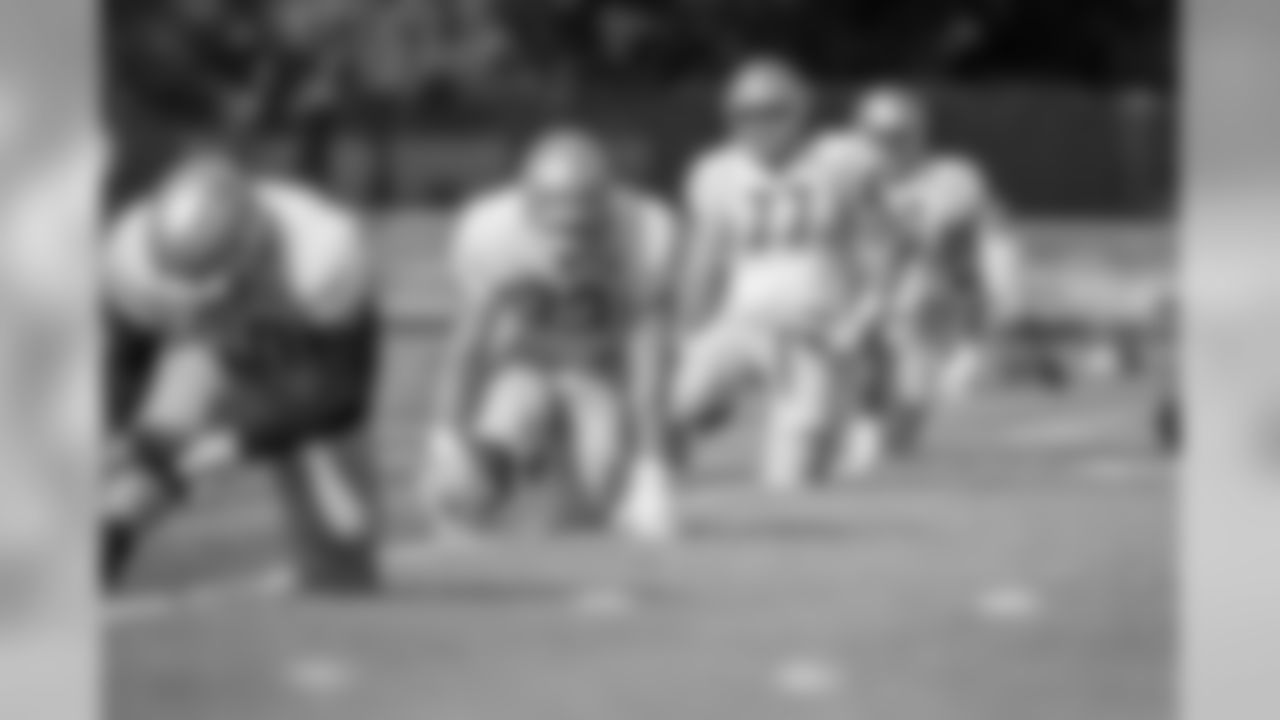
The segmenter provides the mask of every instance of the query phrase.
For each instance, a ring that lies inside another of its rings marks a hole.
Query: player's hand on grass
[[[102,458],[101,476],[105,485],[100,492],[100,521],[109,524],[132,524],[152,514],[165,503],[166,497],[156,479],[148,474],[136,461],[128,441],[118,440],[109,444]]]
[[[438,426],[429,432],[418,480],[418,489],[428,520],[433,526],[454,525],[457,520],[480,503],[484,489],[481,467],[473,446],[462,433],[448,426]]]
[[[672,539],[679,532],[674,494],[677,476],[674,464],[665,452],[652,451],[641,453],[633,463],[625,479],[624,490],[619,500],[616,522],[617,529],[626,536],[645,542],[660,542]]]
[[[185,477],[197,478],[210,476],[228,470],[244,457],[241,440],[236,432],[229,430],[215,430],[192,439],[183,449],[179,458],[179,470]]]

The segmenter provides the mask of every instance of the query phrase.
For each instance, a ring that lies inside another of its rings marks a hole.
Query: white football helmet
[[[898,87],[880,87],[866,93],[856,107],[854,121],[856,129],[881,147],[893,163],[901,165],[915,160],[926,150],[929,142],[928,114],[923,99],[909,90]]]
[[[794,67],[782,61],[770,58],[750,61],[741,67],[730,80],[724,101],[724,113],[730,132],[738,142],[767,161],[776,162],[785,159],[798,147],[807,135],[811,118],[813,102],[812,92],[808,82]]]
[[[160,187],[151,211],[151,245],[157,265],[172,276],[189,285],[212,289],[225,286],[247,262],[253,247],[261,238],[263,226],[253,199],[249,179],[234,162],[221,155],[203,153],[184,160]]]
[[[575,238],[588,236],[606,220],[614,186],[614,170],[606,149],[598,139],[586,132],[575,130],[558,130],[547,134],[536,141],[526,159],[520,181],[535,221],[558,236]]]

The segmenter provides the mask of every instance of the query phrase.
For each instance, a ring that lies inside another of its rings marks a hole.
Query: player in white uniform
[[[447,526],[459,519],[473,521],[505,505],[503,488],[520,481],[533,462],[551,460],[567,470],[567,521],[617,524],[619,530],[646,538],[662,538],[674,529],[664,431],[667,367],[672,350],[668,320],[676,236],[675,218],[659,201],[617,183],[607,153],[596,139],[575,129],[551,132],[534,145],[519,177],[509,185],[480,195],[465,207],[454,231],[451,266],[461,302],[437,399],[437,413],[429,436],[424,483],[429,501]]]
[[[733,137],[696,160],[686,181],[686,204],[691,226],[684,309],[686,329],[692,332],[683,354],[674,410],[681,441],[691,442],[700,424],[725,417],[744,388],[764,389],[768,405],[761,479],[767,488],[788,492],[827,479],[835,472],[849,413],[856,409],[841,378],[875,315],[876,276],[867,263],[880,241],[873,220],[874,149],[853,142],[817,141],[812,130],[810,89],[791,67],[769,59],[747,63],[731,81],[724,107]]]
[[[889,87],[866,94],[857,111],[854,132],[876,143],[885,155],[884,184],[885,202],[903,248],[907,270],[898,294],[894,371],[902,413],[896,439],[903,450],[913,445],[928,409],[959,398],[973,386],[983,369],[994,335],[1015,310],[1018,296],[1020,250],[996,194],[977,165],[965,157],[937,152],[930,147],[928,121],[922,101],[908,91]]]
[[[155,191],[124,210],[109,231],[103,256],[101,285],[110,333],[110,408],[113,446],[109,460],[106,559],[109,580],[119,580],[149,530],[191,492],[199,476],[241,461],[263,461],[278,482],[295,536],[301,584],[315,591],[363,591],[376,585],[375,482],[366,452],[366,428],[376,372],[378,336],[370,258],[363,224],[354,212],[298,184],[254,177],[218,153],[202,152],[183,160]]]

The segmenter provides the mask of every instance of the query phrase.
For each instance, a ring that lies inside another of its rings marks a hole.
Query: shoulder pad
[[[850,132],[831,132],[816,140],[809,154],[809,162],[813,163],[819,172],[830,173],[834,176],[856,184],[870,183],[876,178],[884,167],[884,157],[879,147],[861,135]]]
[[[527,230],[520,217],[518,196],[512,188],[502,188],[484,192],[467,202],[459,212],[450,235],[448,255],[453,284],[469,299],[495,291],[519,272],[526,255],[521,243]]]
[[[674,281],[672,265],[675,261],[679,241],[677,216],[661,199],[644,193],[629,194],[626,201],[628,208],[628,233],[633,241],[627,253],[630,259],[629,275],[636,288],[642,296],[652,298],[663,297]]]
[[[752,173],[749,162],[742,150],[734,146],[725,144],[711,149],[699,156],[692,166],[686,179],[684,203],[690,208],[696,207],[705,208],[709,205],[716,205],[724,195],[733,192],[731,188],[740,183]]]
[[[288,279],[299,302],[313,319],[324,321],[340,320],[360,310],[371,297],[373,267],[364,218],[359,212],[343,203],[304,186],[277,181],[264,181],[255,188],[266,209],[279,225],[280,240],[285,246]]]
[[[934,181],[948,196],[956,198],[958,202],[976,202],[987,196],[988,189],[985,176],[976,163],[964,156],[952,155],[935,160],[930,170]]]

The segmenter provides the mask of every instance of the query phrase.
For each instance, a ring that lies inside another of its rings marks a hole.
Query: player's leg
[[[363,429],[355,429],[347,434],[313,439],[293,451],[276,455],[268,465],[281,498],[282,513],[295,556],[296,578],[301,588],[311,592],[334,593],[366,592],[377,588],[380,578],[380,563],[377,555],[384,526],[379,488],[369,432]]]
[[[997,329],[981,294],[974,288],[939,285],[914,311],[904,317],[895,329],[890,345],[897,379],[894,399],[888,419],[888,446],[896,455],[909,455],[917,450],[930,424],[939,413],[962,402],[973,394],[993,369]]]
[[[950,310],[946,308],[944,299],[935,291],[905,312],[899,315],[887,326],[885,351],[889,360],[891,384],[884,420],[887,446],[895,455],[909,455],[917,450],[936,405],[939,380],[946,357],[946,337]]]
[[[631,420],[628,395],[619,373],[583,369],[561,374],[557,379],[564,408],[566,451],[569,481],[563,485],[567,492],[564,507],[567,513],[566,519],[575,524],[598,526],[606,521],[620,493],[630,454]]]
[[[105,313],[104,320],[106,350],[104,374],[106,381],[106,412],[108,443],[102,476],[105,486],[100,493],[105,502],[104,536],[101,540],[104,580],[113,585],[124,573],[135,554],[140,533],[132,528],[132,506],[142,499],[134,500],[132,496],[143,494],[146,482],[142,477],[135,481],[122,475],[133,471],[125,461],[129,454],[124,451],[126,431],[136,414],[153,376],[161,351],[160,339],[153,334],[143,332],[112,313]],[[111,496],[118,493],[126,496],[117,500]],[[117,503],[124,506],[117,510],[111,506]]]
[[[994,320],[978,288],[959,288],[948,294],[936,311],[935,331],[938,359],[931,390],[934,405],[943,408],[952,406],[967,399],[981,383],[990,369],[991,359],[990,354]]]
[[[723,322],[714,324],[695,334],[686,341],[680,351],[673,391],[671,432],[676,455],[687,462],[698,443],[726,425],[732,419],[744,390],[760,380],[770,362],[768,344],[760,333],[743,326]]]
[[[124,431],[137,415],[151,384],[162,353],[163,343],[158,335],[141,329],[112,313],[108,312],[104,317],[106,353],[106,406],[108,429],[112,434]]]
[[[319,330],[298,328],[295,340],[274,347],[226,347],[222,359],[234,377],[233,393],[225,413],[247,456],[264,460],[279,489],[302,589],[320,592],[362,592],[376,587],[381,534],[380,479],[372,453],[373,408],[379,370],[381,326],[372,310],[341,327]]]
[[[831,357],[813,345],[797,342],[779,346],[770,379],[768,407],[764,430],[762,481],[767,490],[786,493],[806,489],[828,479],[835,449],[837,409],[843,404],[847,382],[840,375]]]
[[[224,459],[215,451],[212,458],[206,448],[218,445],[220,410],[230,385],[213,348],[193,341],[155,348],[154,367],[145,380],[130,378],[142,387],[124,387],[122,395],[112,401],[134,406],[112,408],[121,413],[121,428],[108,451],[105,493],[104,569],[109,582],[118,582],[127,571],[145,538],[189,493],[195,475],[204,471],[207,464]],[[148,368],[132,366],[128,372],[144,371]]]
[[[1177,358],[1166,358],[1162,366],[1158,368],[1157,392],[1153,409],[1153,428],[1158,445],[1164,452],[1175,453],[1180,451],[1185,440],[1185,416],[1182,395],[1180,389],[1177,362]]]
[[[112,313],[106,313],[104,318],[106,353],[105,357],[106,399],[106,415],[108,438],[107,466],[102,477],[109,482],[116,474],[113,469],[125,470],[119,466],[125,458],[124,447],[135,419],[140,413],[146,397],[153,384],[164,348],[163,340],[157,334],[146,332]],[[114,489],[110,484],[102,494],[109,499]]]
[[[507,507],[520,483],[547,455],[547,445],[556,416],[557,394],[550,375],[544,369],[521,364],[494,369],[482,391],[468,435],[469,447],[462,449],[469,455],[460,471],[468,477],[435,478],[443,492],[443,521],[464,520],[469,522],[493,520]]]
[[[891,448],[893,426],[900,408],[899,377],[900,369],[895,347],[888,328],[880,327],[873,331],[864,343],[850,352],[833,359],[843,392],[836,402],[834,424],[839,428],[834,453],[836,457],[834,471],[840,478],[849,479],[864,477],[877,468]]]

